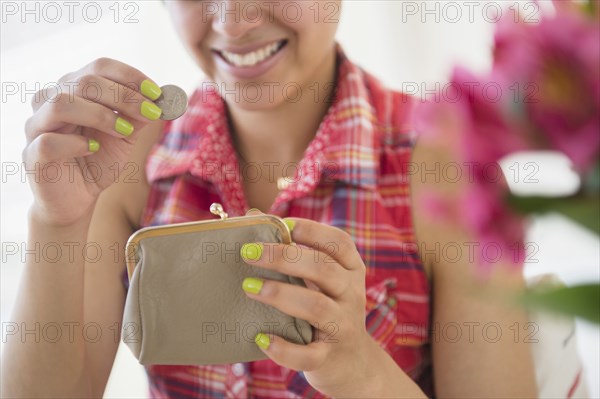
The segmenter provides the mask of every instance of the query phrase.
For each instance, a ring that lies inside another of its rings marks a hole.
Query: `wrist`
[[[348,378],[349,383],[345,384],[343,391],[337,392],[331,396],[338,397],[392,398],[426,398],[426,396],[417,385],[400,367],[386,351],[367,333],[367,337],[360,353],[357,353],[357,363],[353,373]]]
[[[59,217],[53,216],[42,206],[34,202],[28,210],[28,222],[30,232],[41,231],[53,231],[57,233],[63,233],[76,232],[80,233],[84,230],[86,234],[91,221],[94,208],[94,205],[77,217]]]
[[[383,379],[377,361],[377,351],[381,349],[371,336],[365,332],[366,337],[353,345],[352,358],[350,359],[346,358],[342,363],[346,366],[334,385],[329,385],[325,390],[324,386],[322,392],[331,397],[375,397],[380,390],[379,387]]]
[[[361,362],[356,374],[353,377],[352,381],[354,381],[352,389],[356,392],[361,392],[373,397],[381,394],[385,378],[385,374],[380,359],[384,351],[379,345],[368,333],[363,346],[363,352],[361,356]]]

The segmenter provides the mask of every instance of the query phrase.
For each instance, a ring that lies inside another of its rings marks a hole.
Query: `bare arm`
[[[36,263],[34,257],[28,257],[28,262],[25,264],[11,321],[17,324],[19,329],[17,334],[7,336],[2,358],[2,397],[41,397],[53,393],[60,393],[64,397],[76,397],[87,396],[90,391],[89,384],[83,371],[85,362],[83,342],[81,338],[81,330],[73,328],[73,343],[68,340],[69,324],[82,326],[83,316],[83,257],[81,251],[75,251],[70,263],[68,258],[65,243],[81,248],[86,239],[89,220],[82,220],[76,225],[65,228],[52,228],[39,221],[34,213],[30,211],[28,246],[33,249],[37,245],[59,245],[62,249],[63,257],[55,262],[49,262],[47,258],[41,257],[41,261]],[[54,343],[54,333],[51,340],[43,334],[44,326],[57,325],[62,339]],[[36,334],[22,335],[23,330],[37,331]]]
[[[160,136],[163,124],[155,124],[142,131],[143,138],[139,139],[133,151],[131,165],[138,165],[136,174],[127,173],[127,179],[120,178],[118,182],[105,191],[100,197],[93,216],[87,242],[102,248],[102,256],[98,262],[92,259],[85,263],[84,284],[84,325],[92,325],[96,323],[102,327],[102,337],[96,343],[94,339],[86,339],[86,364],[91,380],[92,397],[101,398],[110,374],[119,343],[126,292],[121,279],[125,269],[124,247],[129,236],[136,230],[147,199],[149,188],[144,171],[145,160],[150,149]]]
[[[59,248],[57,257],[42,251],[39,257],[27,257],[11,319],[21,330],[37,331],[37,334],[15,334],[7,336],[2,356],[2,397],[98,397],[102,395],[118,344],[110,327],[121,319],[125,292],[116,276],[125,268],[121,258],[112,256],[111,248],[122,247],[132,229],[132,220],[144,205],[147,185],[141,173],[137,187],[114,182],[112,165],[133,162],[142,165],[149,149],[163,128],[161,123],[150,124],[139,112],[139,104],[148,99],[124,86],[118,86],[124,98],[113,99],[115,91],[107,88],[113,81],[140,82],[146,78],[141,72],[114,60],[102,59],[62,78],[80,84],[94,82],[106,89],[97,103],[78,97],[83,93],[76,88],[74,96],[61,95],[56,102],[33,103],[34,116],[28,120],[26,127],[28,144],[22,156],[29,169],[36,163],[39,168],[52,161],[62,169],[61,180],[29,179],[35,199],[29,213],[28,248]],[[122,118],[130,119],[134,133],[127,135],[115,129],[117,116],[111,109],[118,110]],[[82,170],[93,162],[103,177],[92,182],[83,178]],[[92,138],[101,144],[97,152],[90,144]]]
[[[29,247],[58,243],[63,247],[63,259],[41,259],[39,263],[30,261],[26,263],[12,318],[22,329],[32,330],[39,324],[40,342],[35,344],[35,334],[24,335],[18,334],[8,336],[3,357],[3,397],[42,397],[46,396],[102,398],[118,346],[125,296],[121,276],[125,269],[123,253],[125,242],[136,226],[148,194],[148,187],[142,167],[134,178],[136,183],[117,182],[104,191],[98,199],[93,214],[76,225],[59,228],[51,227],[37,219],[34,209],[30,212],[29,235]],[[142,166],[149,150],[160,134],[162,123],[144,128],[144,138],[136,143],[131,162]],[[50,323],[60,326],[61,339],[55,342],[54,333]],[[47,336],[42,335],[46,325]],[[69,255],[68,247],[74,248]]]
[[[521,309],[511,306],[501,298],[518,292],[524,285],[521,271],[501,262],[492,265],[497,270],[485,281],[478,277],[469,250],[469,243],[477,240],[458,227],[434,221],[425,217],[427,211],[418,199],[425,190],[442,190],[446,198],[453,198],[469,185],[467,173],[463,173],[463,179],[453,183],[441,181],[436,183],[434,174],[413,176],[412,186],[415,224],[420,248],[437,248],[436,256],[421,254],[431,276],[433,301],[432,338],[435,390],[438,397],[484,398],[489,397],[537,397],[537,392],[531,349],[522,334],[528,321],[525,312]],[[412,161],[420,167],[432,170],[435,163],[455,162],[446,149],[452,147],[450,142],[420,143],[416,146]],[[461,254],[455,258],[455,251],[445,255],[441,248],[461,248]],[[515,327],[521,329],[521,334],[515,335]]]

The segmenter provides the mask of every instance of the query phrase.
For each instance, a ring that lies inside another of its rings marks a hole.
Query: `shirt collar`
[[[368,85],[371,78],[363,70],[348,59],[340,44],[336,43],[337,64],[336,89],[332,103],[313,139],[309,144],[297,169],[296,176],[288,187],[280,192],[275,204],[288,201],[310,192],[321,182],[334,184],[338,182],[371,190],[375,189],[378,172],[378,155],[380,144],[375,111]],[[212,85],[203,84],[201,89],[196,90],[190,100],[190,108],[183,117],[173,122],[169,129],[181,133],[170,139],[167,133],[155,154],[159,159],[149,162],[148,172],[149,182],[161,177],[189,172],[193,175],[216,184],[222,194],[228,197],[230,207],[244,207],[244,198],[238,168],[238,163],[229,129],[224,101]]]

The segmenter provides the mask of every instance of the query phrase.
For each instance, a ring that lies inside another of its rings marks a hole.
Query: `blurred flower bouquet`
[[[525,22],[517,12],[506,14],[496,25],[492,69],[486,76],[476,76],[461,67],[455,68],[442,101],[421,104],[416,111],[416,124],[423,137],[433,139],[453,131],[458,139],[453,143],[455,153],[464,164],[472,165],[473,183],[459,197],[453,206],[444,205],[435,192],[422,199],[438,219],[459,223],[478,239],[481,246],[491,243],[515,255],[512,260],[517,265],[522,264],[525,257],[522,223],[528,214],[558,212],[599,235],[600,229],[599,199],[600,181],[600,22],[598,1],[553,1],[554,13],[544,15],[535,23]],[[562,152],[570,159],[573,169],[581,177],[581,185],[577,193],[567,197],[519,196],[510,193],[508,186],[490,178],[489,165],[496,164],[511,153],[533,150],[550,150]],[[522,298],[526,304],[578,316],[600,323],[600,287],[597,283],[577,286],[526,291]],[[491,267],[489,260],[479,255],[479,265],[485,270]],[[522,247],[515,252],[515,242]]]

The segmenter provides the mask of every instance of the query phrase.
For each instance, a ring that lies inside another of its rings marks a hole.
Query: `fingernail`
[[[141,111],[142,115],[148,119],[153,121],[159,119],[162,113],[162,111],[156,104],[146,101],[144,101],[141,106]]]
[[[141,84],[140,88],[143,95],[151,99],[151,100],[155,100],[159,98],[161,96],[162,92],[162,91],[159,86],[150,80],[146,79]]]
[[[95,140],[90,138],[89,140],[88,138],[88,150],[91,152],[96,152],[99,150],[100,146],[99,142]]]
[[[242,287],[244,291],[254,294],[259,294],[262,288],[263,284],[263,280],[255,278],[250,277],[243,279],[243,282]]]
[[[119,133],[125,136],[130,136],[132,133],[134,129],[132,124],[126,120],[122,118],[118,117],[115,124],[115,130]]]
[[[241,248],[240,253],[243,259],[250,260],[254,261],[260,259],[263,251],[263,245],[259,243],[245,243]]]
[[[261,349],[266,350],[269,348],[270,344],[270,340],[267,334],[260,333],[255,336],[255,342]]]
[[[288,219],[284,219],[284,221],[288,227],[291,233],[291,230],[292,232],[294,228],[296,223],[294,220]]]

